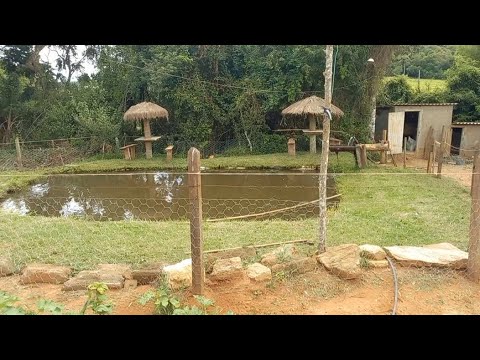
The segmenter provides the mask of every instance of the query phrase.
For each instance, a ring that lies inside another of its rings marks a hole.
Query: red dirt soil
[[[215,301],[215,306],[211,309],[223,313],[230,310],[237,314],[368,314],[389,315],[392,311],[394,294],[393,289],[393,279],[390,268],[365,270],[361,278],[356,280],[341,280],[320,268],[310,273],[276,278],[270,282],[258,284],[245,279],[215,284],[210,283],[206,288],[205,296]],[[463,272],[437,269],[419,269],[398,267],[399,287],[399,297],[397,314],[480,314],[480,284],[476,284],[468,280]],[[19,275],[7,277],[0,278],[0,289],[19,296],[22,304],[34,310],[36,301],[41,298],[57,301],[65,305],[66,310],[79,311],[86,300],[86,291],[63,292],[60,285],[45,284],[31,285],[18,285]],[[153,314],[154,310],[152,303],[142,307],[138,302],[139,297],[153,286],[140,286],[132,290],[113,290],[108,292],[109,297],[115,304],[114,314],[131,315]],[[188,290],[178,294],[185,304],[197,304]]]

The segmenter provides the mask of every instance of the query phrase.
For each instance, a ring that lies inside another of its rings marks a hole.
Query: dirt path
[[[455,180],[461,184],[467,187],[471,187],[472,164],[456,165],[444,163],[442,167],[442,175],[451,178]],[[428,161],[423,159],[419,159],[412,156],[408,155],[406,165],[407,163],[407,168],[414,168],[420,170],[426,171]],[[399,166],[403,166],[403,164],[399,164]],[[435,167],[435,174],[437,170]]]
[[[230,309],[236,314],[380,314],[387,315],[391,313],[393,304],[393,283],[391,271],[387,268],[365,271],[361,279],[347,281],[341,280],[322,269],[306,274],[287,277],[278,277],[269,283],[255,284],[246,279],[230,283],[224,283],[207,286],[205,295],[215,301],[218,310],[223,313]],[[463,272],[449,270],[404,268],[397,268],[399,279],[399,293],[398,314],[478,314],[480,307],[480,285],[467,280]],[[70,292],[61,292],[61,285],[40,284],[36,285],[18,285],[18,276],[0,278],[0,289],[16,295],[21,298],[23,303],[34,309],[36,301],[42,297],[64,303],[67,310],[79,311],[86,299],[86,293],[82,291]],[[149,286],[141,286],[136,289],[109,291],[109,296],[115,304],[115,314],[153,314],[153,305],[142,306],[138,302],[139,297],[153,287]],[[185,301],[191,304],[195,303],[190,293],[186,292],[180,295]]]

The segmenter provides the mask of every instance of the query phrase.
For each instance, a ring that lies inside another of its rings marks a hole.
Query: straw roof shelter
[[[139,138],[134,140],[139,141],[143,141],[145,145],[146,158],[152,158],[152,141],[158,140],[161,136],[156,136],[152,137],[151,133],[150,124],[150,120],[163,118],[168,120],[168,111],[162,107],[156,104],[149,102],[142,102],[131,107],[126,111],[123,117],[125,121],[143,121],[144,133],[144,137]]]
[[[301,100],[289,106],[282,111],[282,116],[304,116],[306,115],[309,121],[309,130],[303,130],[304,133],[309,135],[310,139],[310,153],[316,153],[316,135],[321,133],[321,131],[316,129],[316,117],[323,114],[326,107],[326,103],[324,99],[317,96],[311,96]],[[330,109],[333,116],[339,117],[344,115],[344,112],[333,104],[331,104]]]
[[[125,112],[124,117],[124,121],[130,121],[149,120],[159,118],[164,118],[168,120],[169,115],[167,110],[160,106],[156,104],[149,102],[142,102],[131,107]]]
[[[282,111],[282,115],[319,115],[323,114],[326,107],[326,103],[324,99],[317,96],[311,96],[301,100],[289,106]],[[333,104],[331,104],[330,109],[332,111],[332,115],[337,116],[343,116],[344,112]]]

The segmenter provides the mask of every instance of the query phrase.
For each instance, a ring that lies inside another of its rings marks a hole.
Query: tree
[[[408,83],[408,77],[404,75],[400,75],[388,80],[384,85],[380,93],[379,102],[384,105],[398,103],[407,103],[411,101],[413,97],[413,92]]]
[[[458,103],[458,105],[454,111],[454,116],[456,120],[463,121],[478,121],[480,118],[480,69],[479,64],[476,59],[458,53],[455,58],[455,64],[447,73],[448,96],[450,100]]]
[[[429,78],[442,79],[446,78],[445,71],[454,65],[455,46],[447,45],[409,45],[407,46],[402,46],[394,57],[388,70],[388,75],[406,75],[412,77],[418,77],[419,71],[422,78]]]

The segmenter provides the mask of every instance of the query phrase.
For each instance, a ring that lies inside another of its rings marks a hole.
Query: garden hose
[[[386,258],[392,271],[394,282],[394,303],[392,313],[391,315],[396,315],[396,312],[398,300],[398,282],[397,273],[394,265],[391,259],[387,256],[386,257]]]

